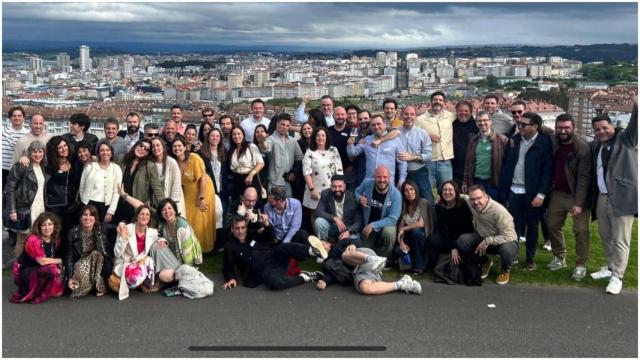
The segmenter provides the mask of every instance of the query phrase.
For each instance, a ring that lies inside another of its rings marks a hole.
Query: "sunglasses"
[[[214,114],[203,114],[203,117],[214,117]]]
[[[517,127],[520,128],[526,128],[528,126],[534,125],[530,123],[516,122],[517,123]]]
[[[161,135],[158,133],[146,133],[148,134],[144,134],[148,137],[156,137]]]
[[[515,111],[511,111],[511,112],[513,115],[518,114],[522,114],[525,112],[522,110],[519,110]]]

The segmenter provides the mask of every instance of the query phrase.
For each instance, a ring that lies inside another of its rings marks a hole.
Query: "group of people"
[[[118,119],[106,120],[103,140],[87,132],[91,120],[84,114],[71,115],[69,133],[52,137],[44,131],[44,117],[35,113],[31,118],[29,133],[24,130],[25,111],[19,106],[8,109],[11,125],[3,129],[4,220],[15,244],[14,278],[20,290],[10,299],[16,302],[39,302],[68,290],[73,298],[93,292],[100,297],[110,289],[124,299],[133,287],[149,293],[175,281],[175,270],[184,264],[197,267],[206,253],[223,251],[224,288],[234,288],[240,281],[251,288],[262,284],[277,290],[313,281],[320,290],[333,283],[351,284],[364,295],[398,291],[421,294],[421,285],[407,274],[396,282],[384,282],[381,271],[394,265],[418,275],[432,269],[436,279],[450,283],[478,284],[490,274],[493,262],[487,253],[500,256],[497,284],[508,284],[513,266],[518,262],[519,238],[527,239],[524,269],[535,272],[539,223],[548,234],[554,258],[546,267],[552,271],[567,267],[563,228],[567,215],[572,215],[577,255],[572,278],[578,281],[585,277],[589,251],[589,216],[597,220],[607,263],[592,278],[610,278],[606,293],[619,294],[628,259],[632,225],[637,209],[637,105],[626,130],[615,129],[608,115],[599,115],[592,120],[595,140],[591,145],[577,137],[574,120],[567,113],[557,117],[554,129],[544,128],[540,115],[526,111],[526,103],[517,99],[510,104],[512,117],[498,110],[499,98],[491,94],[484,97],[483,108],[475,113],[470,101],[457,102],[455,114],[445,110],[445,94],[439,91],[432,93],[430,108],[420,116],[411,105],[399,110],[395,99],[384,99],[382,114],[373,114],[354,105],[334,108],[332,97],[323,96],[320,108],[305,113],[306,98],[296,111],[296,123],[288,113],[265,118],[265,103],[258,98],[251,103],[252,115],[238,123],[227,114],[216,120],[214,108],[204,108],[200,126],[183,124],[181,106],[175,105],[162,129],[156,124],[141,126],[139,113],[126,115],[127,130],[119,131]],[[309,256],[316,257],[323,271],[302,271],[296,263]]]

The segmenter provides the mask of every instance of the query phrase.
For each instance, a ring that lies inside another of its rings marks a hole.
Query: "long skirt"
[[[81,297],[87,295],[94,287],[98,293],[102,293],[106,292],[104,280],[101,274],[104,262],[104,256],[99,252],[94,250],[79,259],[74,265],[72,279],[78,283],[78,287],[72,291],[71,297],[74,298]]]
[[[29,302],[35,304],[40,303],[52,297],[57,297],[63,295],[64,287],[61,270],[54,264],[38,266],[23,266],[17,260],[13,266],[14,283],[18,286],[18,291],[9,298],[10,302],[15,303]]]
[[[156,274],[164,270],[174,270],[178,268],[181,264],[174,254],[168,246],[161,249],[157,247],[157,243],[150,248],[150,256],[152,257],[155,264],[155,272]]]

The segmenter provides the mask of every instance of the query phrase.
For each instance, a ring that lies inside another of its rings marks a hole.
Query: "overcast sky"
[[[4,2],[2,19],[3,40],[92,41],[181,43],[236,45],[284,45],[358,49],[363,48],[397,48],[466,45],[519,44],[538,45],[562,45],[608,43],[637,43],[638,5],[634,3],[387,3],[8,3]]]

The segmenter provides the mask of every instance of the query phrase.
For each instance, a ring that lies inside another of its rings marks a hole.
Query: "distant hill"
[[[168,54],[194,53],[215,54],[232,54],[240,52],[260,52],[287,53],[299,58],[318,58],[324,56],[369,56],[374,57],[376,52],[394,50],[389,48],[377,50],[373,49],[361,50],[329,49],[310,46],[254,46],[206,44],[194,44],[178,43],[174,44],[160,43],[147,43],[125,42],[121,43],[107,42],[80,42],[76,41],[26,42],[3,41],[3,53],[20,52],[26,52],[44,55],[66,52],[73,58],[77,58],[79,54],[79,46],[83,44],[90,46],[92,55],[110,55],[126,53],[149,54],[161,53]],[[497,45],[493,46],[459,46],[405,49],[397,49],[400,56],[409,52],[416,53],[421,57],[448,57],[453,50],[456,57],[531,56],[555,56],[587,62],[611,60],[620,61],[637,61],[638,48],[636,44],[628,44],[603,44],[560,46]]]

